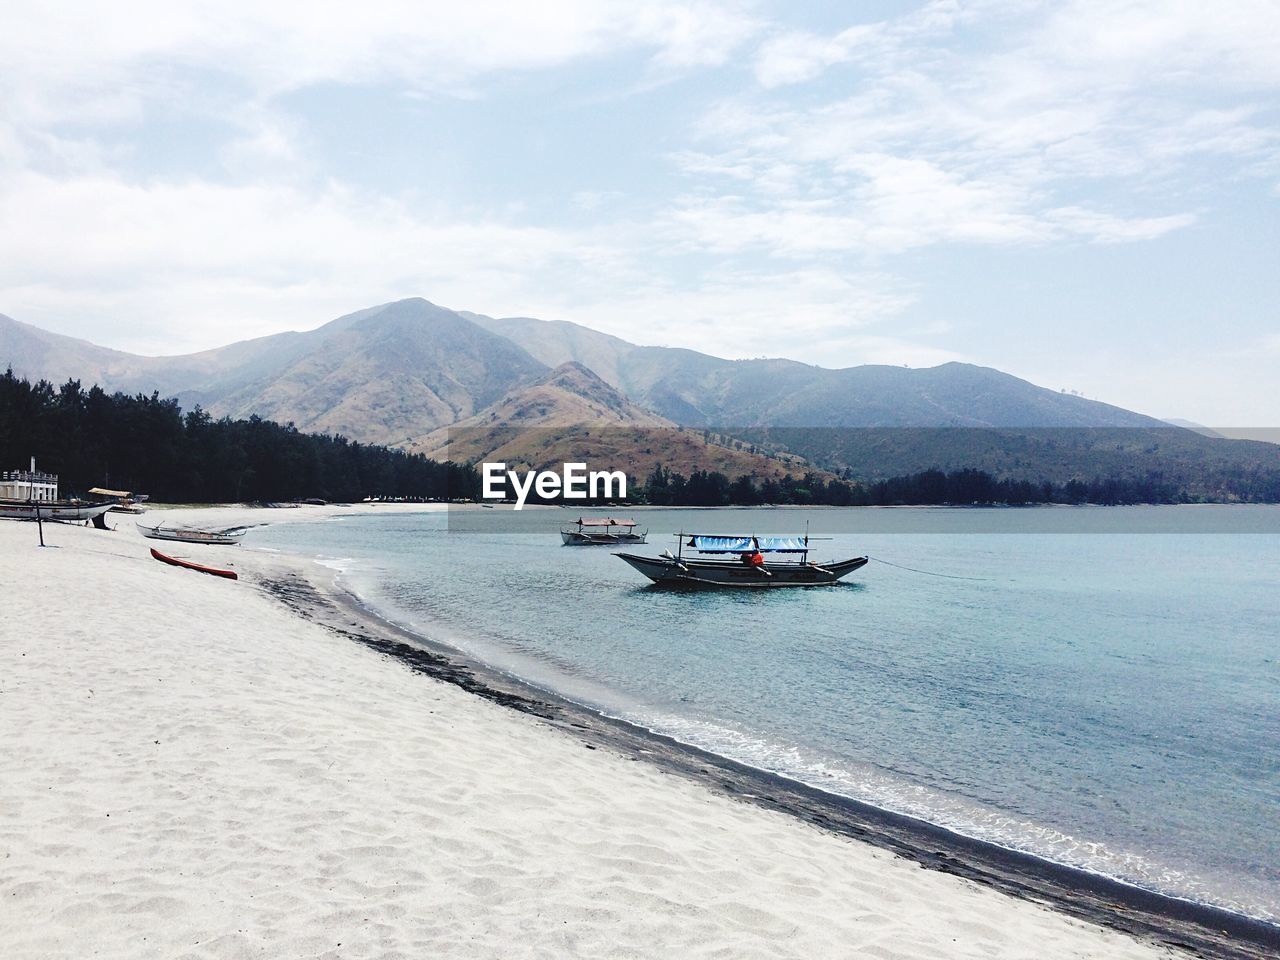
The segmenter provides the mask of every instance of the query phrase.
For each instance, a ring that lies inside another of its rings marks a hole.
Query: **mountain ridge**
[[[686,471],[711,469],[760,476],[814,469],[864,480],[934,468],[982,468],[1001,478],[1039,480],[1158,474],[1180,483],[1193,496],[1248,499],[1280,482],[1280,446],[1254,441],[1213,438],[1132,411],[1044,388],[991,368],[959,363],[916,369],[876,365],[829,369],[785,359],[727,360],[685,349],[642,346],[565,321],[484,317],[409,298],[348,313],[310,331],[280,333],[177,357],[139,357],[0,317],[0,362],[33,379],[99,383],[105,390],[173,395],[186,410],[199,405],[215,416],[262,416],[306,430],[421,450],[426,438],[450,426],[480,433],[467,457],[504,450],[530,461],[615,456],[646,472],[650,463]]]
[[[728,360],[682,348],[645,347],[566,321],[548,321],[525,317],[493,318],[476,314],[475,321],[525,347],[534,356],[552,366],[572,359],[585,363],[629,397],[674,420],[692,426],[835,426],[1114,427],[1159,427],[1167,423],[1111,404],[1047,390],[992,367],[953,362],[923,369],[882,365],[826,368],[787,359]],[[907,387],[917,389],[918,402],[907,408],[884,401],[886,397],[900,398]]]
[[[641,346],[570,322],[521,317],[498,318],[440,307],[422,298],[407,298],[349,313],[310,331],[279,333],[191,354],[168,357],[141,357],[50,332],[7,318],[0,318],[0,362],[14,361],[15,372],[34,377],[90,379],[108,389],[172,392],[186,408],[199,404],[216,415],[259,415],[294,421],[301,429],[341,431],[363,441],[400,443],[474,414],[506,393],[567,362],[578,362],[633,403],[675,423],[693,427],[958,426],[981,427],[1168,427],[1163,421],[1103,403],[1045,389],[993,368],[957,363],[914,369],[877,365],[827,369],[786,359],[728,360],[682,348]]]

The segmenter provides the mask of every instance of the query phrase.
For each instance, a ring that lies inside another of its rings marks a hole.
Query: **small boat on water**
[[[163,522],[153,527],[146,526],[141,523],[134,524],[143,536],[151,539],[201,544],[228,545],[237,545],[248,530],[242,527],[220,530],[207,530],[179,527],[165,527]]]
[[[829,585],[867,564],[869,559],[865,556],[819,563],[808,561],[811,537],[712,536],[680,533],[678,537],[678,549],[675,555],[665,550],[659,557],[647,557],[624,553],[615,554],[656,584],[674,587],[697,588],[769,588]],[[766,555],[794,556],[796,559],[766,559]],[[688,557],[683,554],[687,546],[700,556]]]
[[[233,580],[238,580],[238,574],[232,570],[211,567],[183,559],[168,556],[151,547],[150,551],[152,558],[167,564],[197,571],[203,573]]]
[[[564,545],[599,545],[642,544],[646,542],[647,530],[640,533],[635,533],[636,521],[628,519],[600,518],[579,518],[572,527],[560,529]]]

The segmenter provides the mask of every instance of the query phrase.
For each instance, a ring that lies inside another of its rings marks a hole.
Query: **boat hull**
[[[95,519],[103,515],[113,506],[113,502],[87,503],[76,503],[65,501],[54,501],[38,502],[11,500],[0,500],[0,518],[6,519],[75,522]]]
[[[611,546],[646,543],[646,534],[589,534],[572,531],[562,530],[561,534],[564,545],[581,546]]]
[[[138,530],[144,537],[150,539],[191,544],[220,545],[237,545],[243,537],[244,533],[226,534],[213,532],[186,530],[175,528],[167,530],[157,527],[149,527],[139,523],[134,523]]]
[[[174,566],[192,570],[206,574],[233,580],[238,580],[238,575],[235,571],[212,567],[173,557],[161,553],[152,547],[150,553],[153,558],[161,562]]]
[[[706,560],[645,557],[624,553],[616,553],[619,557],[656,584],[684,588],[738,588],[761,589],[818,586],[835,584],[848,574],[866,565],[868,557],[860,557],[820,564],[788,562],[749,566],[737,560]]]

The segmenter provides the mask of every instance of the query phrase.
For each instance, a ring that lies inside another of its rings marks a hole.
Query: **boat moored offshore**
[[[645,544],[648,530],[635,533],[636,520],[607,518],[579,518],[573,526],[561,529],[562,542],[566,545],[600,545]]]
[[[819,563],[808,560],[811,537],[716,536],[680,533],[676,555],[666,551],[657,557],[647,557],[626,553],[615,554],[656,584],[677,587],[712,588],[764,588],[829,585],[867,564],[869,559],[865,556]],[[794,556],[796,559],[766,559],[766,555]],[[687,546],[700,556],[690,557],[683,553]]]

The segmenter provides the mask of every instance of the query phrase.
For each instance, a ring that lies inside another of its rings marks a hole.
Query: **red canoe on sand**
[[[237,580],[238,576],[235,571],[216,568],[168,556],[151,547],[150,552],[153,558],[167,564],[190,569],[200,572],[233,580]]]

